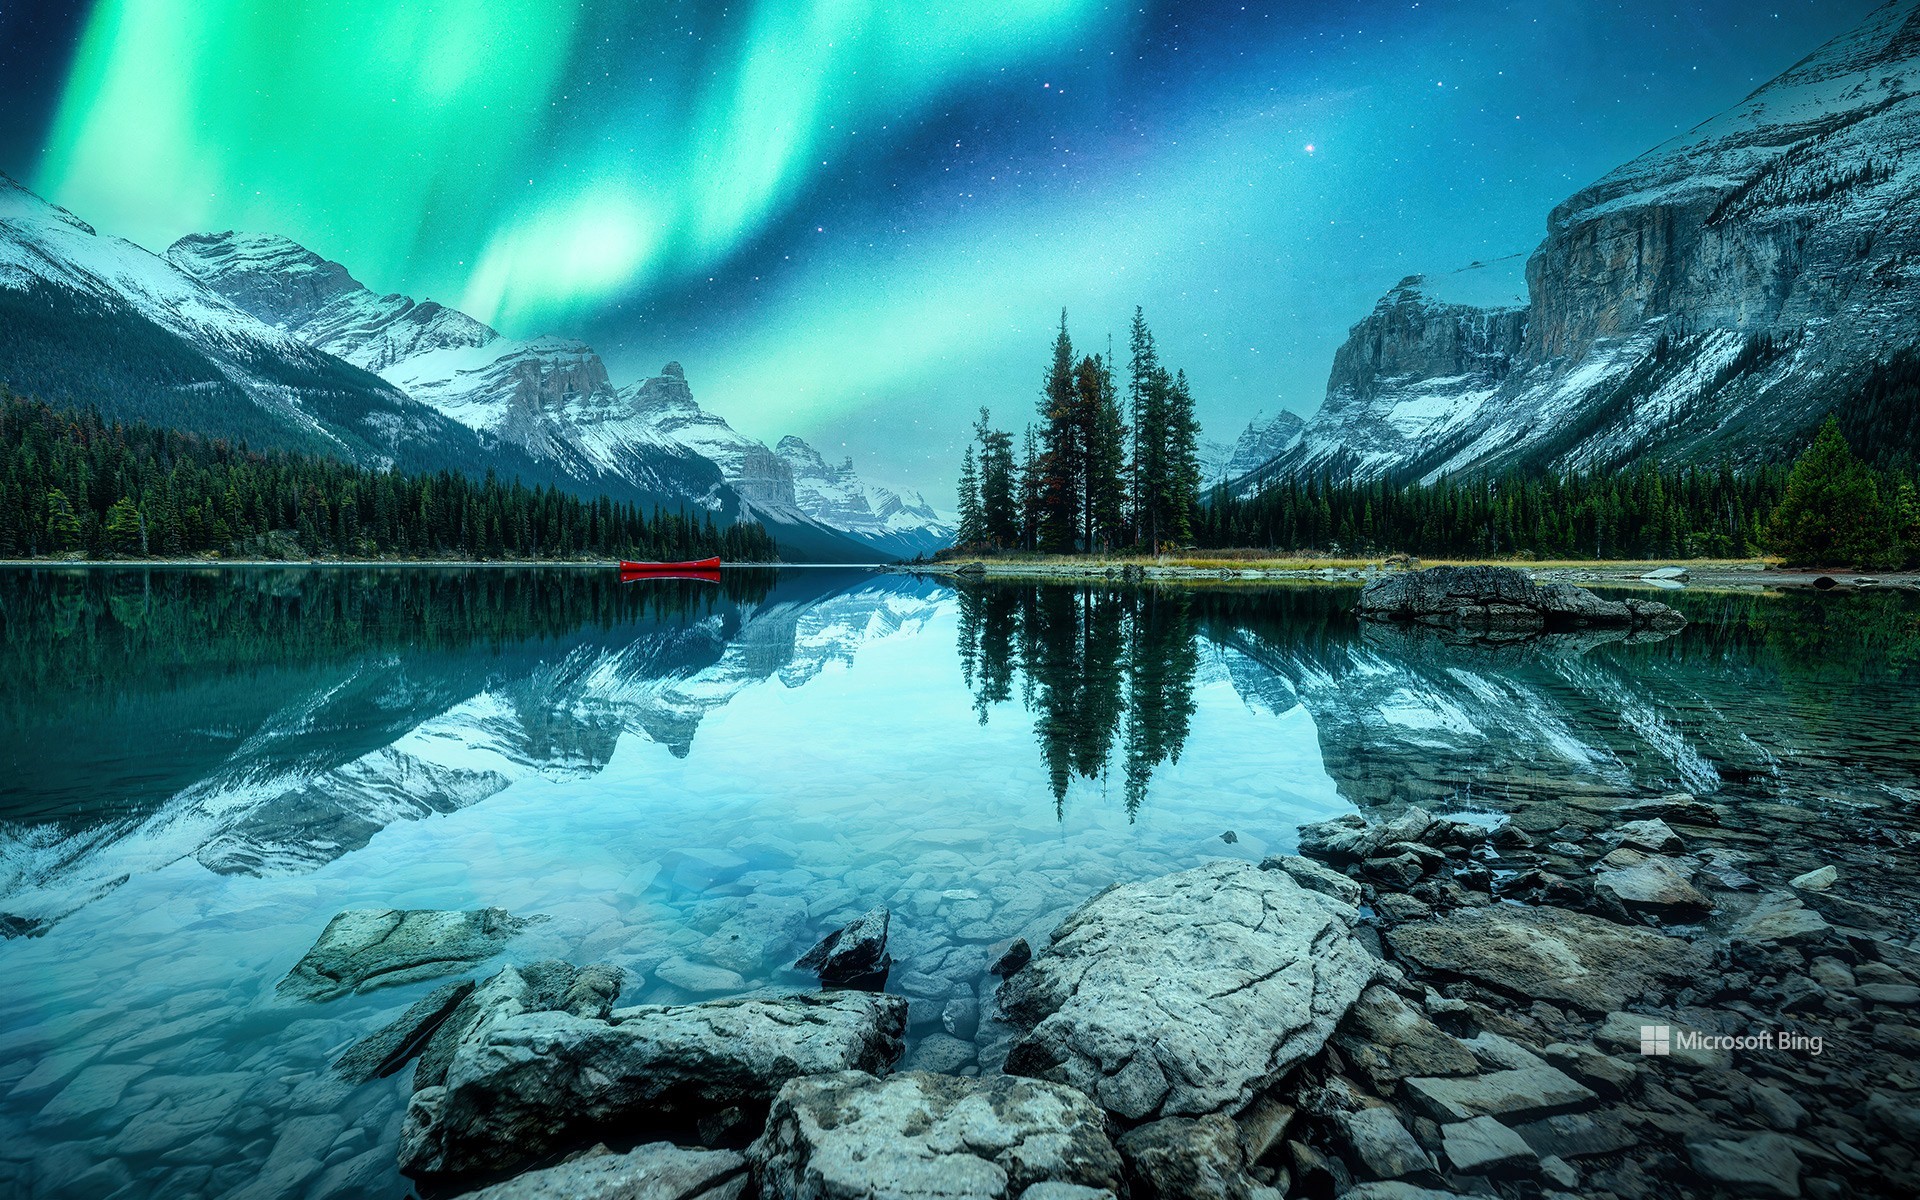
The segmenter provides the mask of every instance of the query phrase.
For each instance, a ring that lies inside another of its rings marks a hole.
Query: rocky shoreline
[[[755,1198],[970,1197],[1042,1200],[1153,1198],[1424,1200],[1453,1195],[1573,1197],[1914,1195],[1920,1186],[1912,1145],[1920,1129],[1920,959],[1899,916],[1850,893],[1852,864],[1830,864],[1766,885],[1745,873],[1760,856],[1727,808],[1675,792],[1520,811],[1500,820],[1406,808],[1388,821],[1351,815],[1302,829],[1299,855],[1213,862],[1100,891],[1039,946],[1001,945],[986,972],[1004,979],[978,1026],[978,1074],[899,1069],[908,1001],[885,992],[889,914],[875,907],[805,957],[812,970],[863,986],[619,1009],[619,970],[545,961],[442,987],[340,1059],[349,1079],[394,1072],[418,1055],[399,1165],[431,1195]],[[344,914],[299,967],[299,979],[377,978],[383,953],[413,979],[433,960],[452,973],[514,934],[513,919],[491,909],[474,914]]]
[[[1091,583],[1173,582],[1178,583],[1234,582],[1361,583],[1420,568],[1419,560],[1398,556],[1367,565],[1195,566],[1163,561],[1034,561],[1015,558],[901,564],[877,569],[892,572],[943,577]],[[1868,573],[1844,570],[1787,569],[1756,562],[1654,566],[1598,561],[1577,566],[1531,566],[1523,562],[1496,568],[1522,571],[1538,581],[1664,589],[1684,587],[1712,590],[1765,590],[1777,588],[1920,588],[1920,572]]]

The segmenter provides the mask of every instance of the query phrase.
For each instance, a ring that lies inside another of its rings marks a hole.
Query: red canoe
[[[650,575],[698,572],[717,572],[721,566],[721,560],[718,556],[700,560],[673,562],[651,562],[621,561],[619,565],[622,574],[641,574]]]

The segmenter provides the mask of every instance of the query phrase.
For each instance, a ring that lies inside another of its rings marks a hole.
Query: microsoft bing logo
[[[1670,1055],[1672,1047],[1671,1027],[1667,1025],[1641,1025],[1640,1030],[1640,1054],[1645,1055]]]

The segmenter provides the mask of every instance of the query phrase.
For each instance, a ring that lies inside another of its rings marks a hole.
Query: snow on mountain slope
[[[788,436],[779,441],[775,451],[791,470],[797,507],[824,524],[855,534],[905,559],[951,546],[957,526],[955,517],[937,510],[917,491],[867,482],[856,473],[850,456],[837,466],[829,465],[816,449],[798,437]]]
[[[375,464],[472,465],[482,453],[475,438],[366,372],[253,317],[165,259],[123,239],[102,235],[87,223],[0,173],[0,327],[0,377],[23,392],[96,404],[112,416],[333,453]]]
[[[723,418],[702,408],[694,398],[679,363],[667,363],[659,375],[621,389],[620,400],[661,435],[687,447],[715,463],[750,513],[771,525],[791,530],[810,525],[834,535],[846,535],[875,555],[905,558],[951,545],[953,522],[932,508],[917,492],[865,483],[852,472],[851,463],[832,469],[804,441],[789,436],[771,451],[763,442],[734,430]]]
[[[1336,354],[1325,403],[1296,444],[1238,483],[1243,492],[1295,471],[1431,479],[1443,473],[1527,466],[1602,468],[1649,453],[1669,457],[1770,458],[1846,395],[1848,383],[1874,361],[1920,341],[1920,0],[1893,0],[1733,107],[1610,172],[1557,207],[1527,265],[1528,304],[1523,308],[1479,308],[1442,302],[1416,276],[1391,290]]]
[[[376,373],[405,394],[488,439],[513,447],[585,488],[690,502],[712,510],[733,508],[714,464],[658,433],[620,404],[601,360],[586,343],[559,337],[511,339],[456,310],[398,295],[378,295],[354,279],[346,268],[276,234],[229,233],[188,235],[168,250],[167,259],[253,316],[298,339]]]

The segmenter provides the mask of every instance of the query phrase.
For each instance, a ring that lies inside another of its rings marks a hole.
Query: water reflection
[[[1200,663],[1198,623],[1190,595],[1156,591],[1116,592],[1063,588],[965,587],[958,592],[960,666],[979,721],[986,725],[995,706],[1009,701],[1018,685],[1022,706],[1035,715],[1035,735],[1058,810],[1062,808],[1072,779],[1103,780],[1116,747],[1122,752],[1125,809],[1136,816],[1157,765],[1178,762],[1194,712],[1193,690]]]

